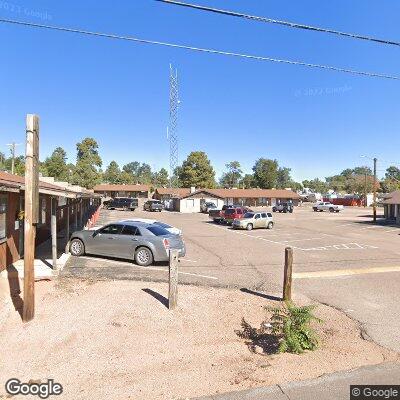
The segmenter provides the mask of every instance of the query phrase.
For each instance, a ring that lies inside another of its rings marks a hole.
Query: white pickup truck
[[[319,202],[315,204],[314,203],[313,208],[314,212],[321,212],[326,211],[333,212],[337,212],[337,213],[343,210],[345,208],[341,205],[335,205],[329,202]]]

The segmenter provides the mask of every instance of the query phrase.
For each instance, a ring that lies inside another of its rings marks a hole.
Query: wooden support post
[[[169,261],[169,309],[173,310],[177,307],[178,285],[178,257],[179,251],[175,249],[170,250]]]
[[[285,247],[285,261],[284,274],[283,295],[283,300],[286,301],[291,301],[292,297],[292,275],[293,269],[292,271],[293,261],[293,250],[291,247],[287,247],[286,249]]]
[[[58,203],[56,198],[51,198],[51,230],[52,252],[52,259],[53,269],[56,270],[57,268],[57,203]]]
[[[74,230],[77,231],[78,229],[78,205],[76,202],[74,205]]]
[[[70,228],[70,200],[68,199],[66,199],[66,226],[65,230],[66,240],[66,244],[65,253],[69,253],[69,246]]]
[[[24,211],[25,215],[24,226],[24,281],[23,316],[23,321],[28,322],[34,318],[35,306],[35,290],[34,283],[35,279],[34,272],[35,247],[36,227],[38,215],[38,182],[39,170],[38,166],[39,150],[39,116],[28,114],[26,120],[26,149],[25,172],[25,200]]]
[[[83,229],[84,228],[83,223],[83,201],[81,198],[80,203],[80,229]]]

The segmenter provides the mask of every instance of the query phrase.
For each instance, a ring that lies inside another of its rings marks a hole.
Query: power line
[[[308,30],[332,34],[350,38],[364,40],[387,45],[400,46],[400,42],[378,38],[374,37],[351,33],[338,31],[336,30],[291,22],[290,21],[278,20],[270,18],[257,16],[226,10],[182,2],[174,0],[155,0],[164,3],[171,4],[195,9],[205,11],[237,17],[268,23],[286,26],[292,28]]]
[[[238,53],[197,47],[186,45],[182,45],[166,42],[143,39],[130,36],[122,36],[114,34],[109,34],[56,26],[39,24],[14,20],[4,19],[0,19],[0,23],[5,23],[24,26],[60,31],[87,35],[106,38],[129,41],[145,44],[149,44],[182,49],[213,54],[263,61],[302,66],[306,67],[333,71],[347,73],[357,75],[395,80],[400,80],[399,76],[390,75],[363,71],[326,65],[309,63],[305,62],[282,59]]]

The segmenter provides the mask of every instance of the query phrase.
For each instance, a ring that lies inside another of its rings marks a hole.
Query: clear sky
[[[296,180],[333,175],[348,167],[365,164],[359,156],[365,154],[384,160],[378,169],[387,167],[386,162],[399,162],[400,128],[400,81],[368,78],[307,68],[190,52],[183,50],[0,24],[1,61],[0,66],[0,151],[6,152],[9,141],[23,142],[25,113],[38,113],[41,118],[41,158],[48,156],[56,146],[64,147],[74,162],[76,143],[88,135],[97,139],[105,166],[113,159],[121,165],[134,160],[145,162],[156,168],[169,166],[169,151],[166,132],[168,121],[168,84],[169,62],[179,69],[181,103],[179,119],[180,162],[193,150],[205,150],[219,175],[228,161],[239,160],[245,172],[249,172],[258,157],[274,158],[291,169]],[[255,22],[167,5],[150,0],[84,1],[12,0],[0,2],[0,16],[6,18],[80,28],[203,47],[400,75],[400,48]],[[400,41],[400,2],[396,0],[375,1],[265,0],[195,0],[201,4],[230,9],[253,14],[392,39]]]

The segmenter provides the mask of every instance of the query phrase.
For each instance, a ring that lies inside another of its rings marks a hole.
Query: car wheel
[[[85,254],[85,252],[84,243],[79,239],[73,239],[70,244],[70,251],[73,256],[81,256]]]
[[[146,247],[139,247],[135,252],[134,258],[136,263],[137,264],[141,266],[147,266],[153,263],[153,255],[151,251],[151,250]]]
[[[316,207],[313,207],[313,211],[316,212],[318,211]]]
[[[329,208],[330,213],[331,212],[334,212],[335,211],[334,208],[330,207],[332,208]]]
[[[267,226],[267,229],[272,229],[273,227],[273,222],[269,222]]]
[[[248,231],[254,230],[253,229],[253,225],[252,224],[248,224],[246,228]]]
[[[275,207],[271,210],[274,212],[276,212],[277,211]]]
[[[287,209],[286,209],[282,211],[285,213],[287,213]]]

